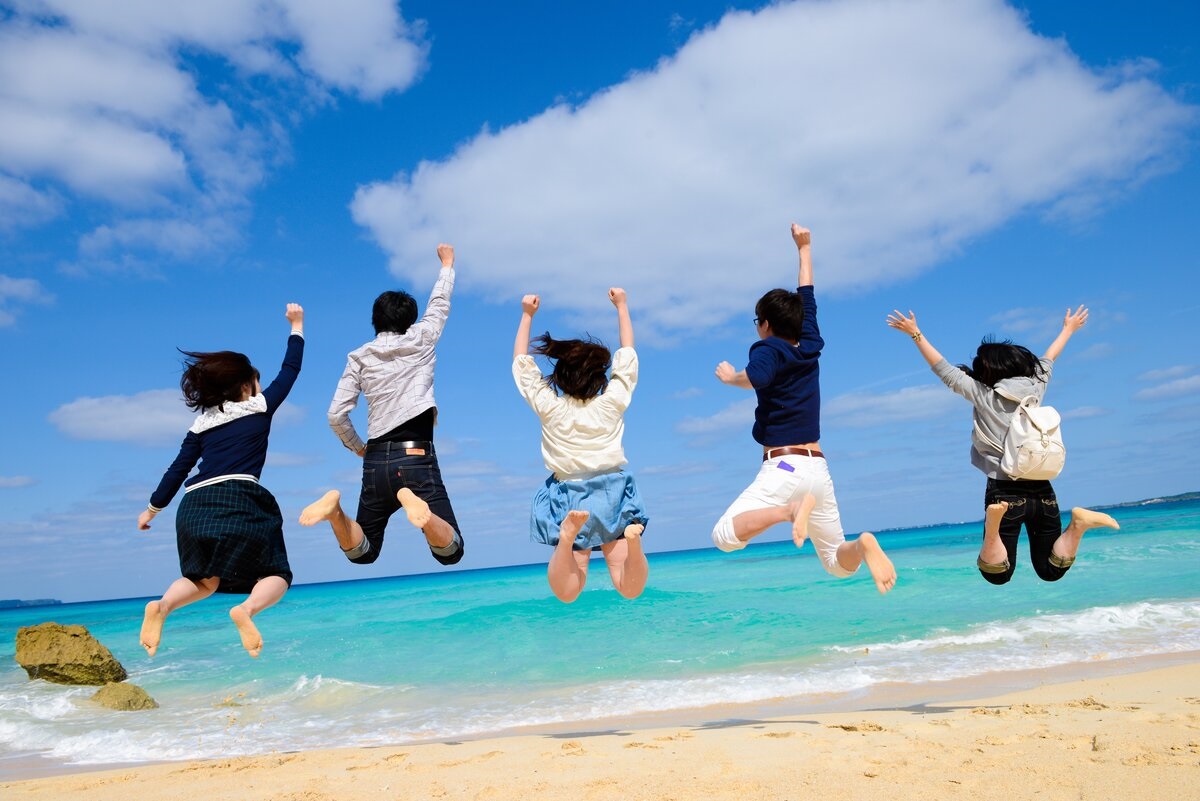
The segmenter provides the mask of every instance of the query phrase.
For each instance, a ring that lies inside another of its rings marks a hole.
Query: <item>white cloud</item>
[[[1200,375],[1172,380],[1158,386],[1148,388],[1135,393],[1134,398],[1138,400],[1154,400],[1175,398],[1200,392]]]
[[[703,390],[698,387],[690,387],[676,392],[671,395],[672,399],[681,400],[691,399],[702,396],[704,394]]]
[[[1195,371],[1195,365],[1177,365],[1171,367],[1151,370],[1143,373],[1138,376],[1138,381],[1155,382],[1178,378],[1185,376]]]
[[[905,388],[889,393],[850,393],[838,396],[823,404],[822,423],[828,427],[864,427],[944,417],[960,407],[965,410],[967,406],[958,397],[939,384]]]
[[[121,265],[121,253],[133,249],[186,257],[236,242],[252,189],[260,183],[271,162],[287,152],[287,129],[298,109],[311,108],[334,89],[372,99],[410,86],[424,64],[427,46],[390,0],[351,0],[333,5],[310,0],[212,0],[201,4],[177,0],[15,0],[11,13],[0,16],[0,212],[15,207],[21,198],[30,201],[21,215],[7,215],[3,226],[34,225],[63,211],[62,196],[107,202],[113,216],[81,241],[83,259]],[[199,84],[191,60],[207,56],[229,69],[229,76]]]
[[[31,486],[37,483],[35,479],[29,476],[0,476],[0,488],[21,488]]]
[[[16,304],[45,304],[52,301],[53,297],[45,291],[41,284],[36,279],[28,278],[14,278],[0,273],[0,327],[10,326],[15,323],[16,317],[12,307]]]
[[[467,271],[474,253],[488,268],[471,274],[474,285],[496,298],[538,290],[547,302],[599,314],[607,285],[622,284],[638,304],[639,328],[694,330],[725,320],[768,287],[791,285],[796,269],[787,224],[793,219],[813,228],[818,286],[828,288],[872,285],[918,272],[977,236],[1030,209],[1049,209],[1076,198],[1104,197],[1170,161],[1196,111],[1174,99],[1139,69],[1094,70],[1081,62],[1062,42],[1034,35],[1020,12],[995,0],[845,0],[772,4],[757,12],[734,12],[690,39],[675,55],[576,106],[559,105],[500,131],[485,129],[447,158],[358,189],[351,211],[389,253],[394,273],[410,278],[425,267],[432,242],[455,241]]]
[[[182,441],[195,416],[183,403],[179,389],[147,390],[133,395],[118,395],[99,397],[83,397],[59,407],[47,417],[67,437],[84,440],[127,442],[150,446],[177,444]]]
[[[675,429],[680,433],[701,438],[728,431],[744,429],[753,423],[757,401],[754,396],[737,401],[712,415],[701,417],[692,416],[686,417],[676,424]]]
[[[1112,410],[1106,408],[1094,406],[1083,406],[1063,412],[1063,419],[1075,420],[1092,418],[1106,416],[1112,413]]]

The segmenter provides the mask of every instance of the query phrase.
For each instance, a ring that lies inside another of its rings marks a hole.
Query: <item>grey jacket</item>
[[[1053,367],[1052,360],[1042,359],[1041,364],[1045,373],[1043,378],[1021,377],[1003,379],[993,388],[974,380],[959,368],[943,359],[932,367],[933,372],[953,391],[970,401],[974,408],[974,429],[972,435],[971,463],[990,478],[1005,479],[1010,478],[1000,470],[1001,453],[983,438],[980,432],[996,442],[1003,443],[1011,417],[1019,403],[1002,395],[1020,399],[1032,395],[1042,402]]]

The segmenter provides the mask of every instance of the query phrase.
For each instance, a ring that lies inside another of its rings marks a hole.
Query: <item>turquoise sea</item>
[[[549,593],[542,565],[295,587],[280,604],[257,618],[267,646],[258,661],[246,657],[226,613],[232,599],[216,597],[173,614],[156,659],[147,658],[137,643],[144,598],[0,611],[0,780],[26,773],[35,754],[60,765],[110,764],[459,738],[535,725],[570,724],[583,731],[607,718],[695,710],[718,704],[786,703],[792,709],[862,693],[885,682],[906,684],[1200,649],[1200,501],[1151,503],[1109,510],[1122,524],[1120,532],[1092,531],[1071,574],[1055,585],[1039,582],[1026,561],[1006,588],[987,585],[973,568],[981,530],[978,522],[885,532],[879,536],[899,570],[899,585],[889,596],[879,596],[867,574],[837,581],[821,571],[808,546],[799,552],[788,542],[755,544],[735,556],[708,550],[651,555],[651,580],[643,597],[630,603],[616,595],[601,564],[593,564],[588,588],[574,605],[559,604]],[[70,688],[29,680],[13,659],[16,628],[49,620],[86,625],[162,706],[139,714],[110,712],[82,703],[94,688]]]

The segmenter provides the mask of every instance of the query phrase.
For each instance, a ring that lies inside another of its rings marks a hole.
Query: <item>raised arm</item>
[[[887,323],[890,327],[902,331],[910,336],[921,354],[930,366],[938,364],[944,358],[924,336],[919,329],[915,315],[910,309],[908,318],[897,309],[887,317]]]
[[[303,331],[304,311],[300,304],[288,303],[286,307],[285,316],[291,328],[284,360],[277,376],[262,393],[267,401],[268,409],[272,414],[279,407],[289,394],[301,370],[303,355],[304,335]]]
[[[1086,324],[1088,317],[1088,310],[1082,303],[1073,313],[1068,306],[1064,319],[1062,330],[1046,350],[1042,358],[1052,361],[1057,359],[1068,341],[1074,333]]]
[[[799,270],[797,286],[813,286],[813,276],[811,256],[811,231],[794,223],[791,226],[792,237],[799,251]]]
[[[609,288],[608,294],[617,311],[618,316],[620,347],[627,348],[634,348],[634,337],[632,325],[627,303],[626,291],[622,288]]]
[[[540,296],[532,294],[522,297],[522,315],[518,328],[514,344],[513,358],[528,354],[531,326],[534,315],[540,307]]]

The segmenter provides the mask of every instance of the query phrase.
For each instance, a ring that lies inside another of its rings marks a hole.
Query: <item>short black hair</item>
[[[762,321],[769,322],[773,335],[787,340],[800,341],[804,317],[804,308],[802,299],[799,293],[781,289],[772,289],[763,295],[755,305],[755,315]]]
[[[988,337],[981,342],[971,366],[959,365],[962,370],[975,380],[993,388],[999,381],[1007,378],[1020,377],[1042,378],[1045,372],[1040,359],[1026,347],[1013,344],[1010,340],[996,341]]]
[[[402,334],[406,333],[408,329],[417,319],[417,304],[413,297],[408,293],[402,290],[396,291],[386,291],[379,295],[374,302],[372,313],[372,323],[376,334],[391,332]]]

